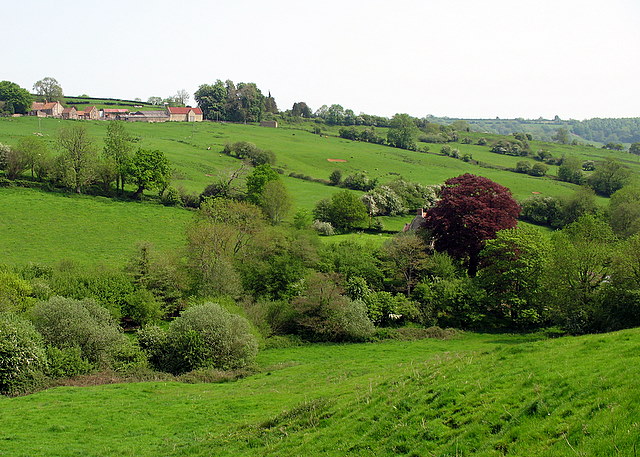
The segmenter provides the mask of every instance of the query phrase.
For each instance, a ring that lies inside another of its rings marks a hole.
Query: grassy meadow
[[[180,456],[281,456],[285,455],[368,456],[404,455],[423,456],[632,456],[640,441],[640,394],[635,381],[640,372],[640,331],[636,329],[601,335],[547,339],[541,335],[463,334],[448,340],[388,341],[377,343],[343,345],[313,345],[261,351],[258,362],[258,374],[234,382],[218,384],[184,384],[169,382],[105,385],[94,387],[61,387],[19,398],[0,397],[0,456]]]
[[[50,193],[33,189],[1,188],[0,193],[0,262],[8,264],[42,263],[49,264],[65,260],[86,264],[121,266],[132,256],[139,242],[151,242],[160,251],[176,250],[184,244],[186,223],[192,218],[192,213],[183,209],[165,207],[157,204],[119,201],[106,198],[70,194]]]

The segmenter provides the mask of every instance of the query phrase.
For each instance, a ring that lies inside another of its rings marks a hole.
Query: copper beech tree
[[[483,247],[485,240],[495,238],[497,231],[515,227],[520,210],[520,206],[513,198],[509,189],[486,178],[467,173],[463,175],[447,180],[441,191],[441,200],[428,213],[425,219],[425,228],[429,230],[435,241],[435,250],[445,251],[454,258],[465,260],[470,276],[475,276],[478,266],[479,254]]]

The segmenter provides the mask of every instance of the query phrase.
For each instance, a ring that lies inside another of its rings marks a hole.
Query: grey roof
[[[148,118],[155,117],[153,118],[162,117],[168,117],[168,114],[164,111],[138,111],[130,114],[130,117],[143,117]]]

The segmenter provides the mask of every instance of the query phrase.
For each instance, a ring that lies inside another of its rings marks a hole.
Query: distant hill
[[[474,131],[506,135],[516,132],[530,133],[537,139],[544,141],[550,141],[556,130],[563,127],[568,129],[570,133],[586,142],[603,143],[622,143],[629,144],[640,141],[640,118],[596,118],[582,121],[554,119],[550,120],[541,118],[536,120],[519,118],[513,119],[470,119],[429,116],[429,121],[438,123],[447,124],[460,120],[468,122]]]

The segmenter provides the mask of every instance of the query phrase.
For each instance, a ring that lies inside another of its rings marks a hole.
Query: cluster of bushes
[[[409,182],[399,178],[385,185],[377,185],[377,181],[368,182],[366,175],[362,173],[350,176],[356,178],[351,182],[360,182],[355,188],[360,190],[369,189],[360,199],[356,194],[344,191],[335,194],[330,198],[319,201],[314,208],[314,215],[315,221],[312,227],[319,233],[326,236],[340,232],[344,233],[358,227],[362,229],[365,223],[369,219],[369,229],[382,230],[382,225],[378,219],[371,219],[378,216],[394,216],[406,214],[419,208],[428,208],[434,205],[438,200],[438,194],[441,186],[427,186],[413,182]],[[331,182],[339,182],[340,172],[336,170],[330,177]]]
[[[339,133],[339,137],[346,139],[377,144],[385,144],[385,139],[377,135],[375,131],[374,126],[363,130],[359,130],[354,127],[350,127],[348,128],[340,128]]]
[[[426,186],[415,182],[409,182],[399,178],[385,185],[376,187],[373,190],[362,196],[361,200],[366,205],[368,212],[371,216],[393,216],[406,214],[419,208],[430,208],[437,202],[441,186],[437,185]]]
[[[301,173],[294,172],[290,172],[287,176],[297,179],[306,180],[304,181],[314,182],[326,185],[332,185],[332,182],[329,180],[321,178],[315,178],[305,174]]]
[[[534,163],[533,165],[528,161],[518,161],[514,171],[521,173],[530,174],[528,175],[539,177],[545,176],[548,170],[548,166],[543,163]]]
[[[449,145],[443,145],[440,151],[443,155],[457,159],[463,160],[465,162],[469,162],[473,160],[472,155],[468,153],[462,154],[459,149],[453,148]]]
[[[54,378],[75,376],[101,369],[124,373],[153,370],[200,379],[205,371],[247,369],[261,346],[303,341],[364,341],[380,337],[374,326],[389,328],[412,325],[484,329],[533,329],[556,324],[570,333],[610,330],[640,324],[640,280],[634,272],[640,250],[640,190],[628,186],[614,195],[608,217],[599,214],[592,190],[563,201],[540,197],[523,202],[523,217],[565,227],[553,234],[550,242],[537,229],[505,229],[483,244],[476,272],[447,254],[435,251],[429,233],[419,231],[396,235],[379,248],[348,241],[323,245],[299,215],[300,228],[272,227],[257,206],[247,202],[219,198],[205,200],[187,231],[186,249],[174,256],[157,254],[144,245],[121,271],[85,270],[64,265],[54,268],[31,266],[14,270],[0,269],[0,388],[5,393],[20,393]],[[328,214],[339,209],[359,207],[359,215],[366,220],[367,209],[356,194],[344,189],[320,208]],[[425,194],[419,185],[398,180],[386,186],[398,195],[424,202]],[[337,231],[354,222],[354,214],[337,214]],[[136,339],[124,337],[121,328],[139,328]],[[438,198],[434,188],[430,198]]]
[[[526,156],[530,155],[531,151],[528,141],[524,140],[519,140],[514,138],[513,140],[499,140],[494,143],[493,144],[490,150],[495,153],[506,155],[519,156]]]
[[[227,143],[221,152],[235,158],[248,161],[251,165],[256,166],[265,164],[274,165],[276,160],[275,154],[271,151],[258,148],[255,144],[244,141],[232,143]]]
[[[329,185],[338,186],[353,190],[365,191],[365,192],[375,188],[378,183],[378,178],[372,179],[364,172],[357,172],[347,176],[343,180],[342,172],[339,170],[334,170],[329,177]]]
[[[227,312],[218,305],[210,303],[191,307],[173,321],[166,332],[157,327],[146,327],[139,331],[137,341],[127,338],[107,309],[90,299],[77,300],[57,296],[37,303],[26,313],[0,313],[0,394],[14,395],[45,387],[57,379],[74,377],[94,372],[107,370],[122,374],[143,373],[151,368],[173,374],[180,374],[202,368],[224,369],[245,367],[251,364],[257,352],[257,342],[246,319]]]
[[[557,174],[559,180],[581,185],[586,184],[599,194],[608,197],[628,183],[630,182],[632,173],[630,169],[622,164],[610,158],[597,164],[592,161],[583,162],[575,157],[563,157],[562,161]],[[587,176],[583,171],[593,171]]]

